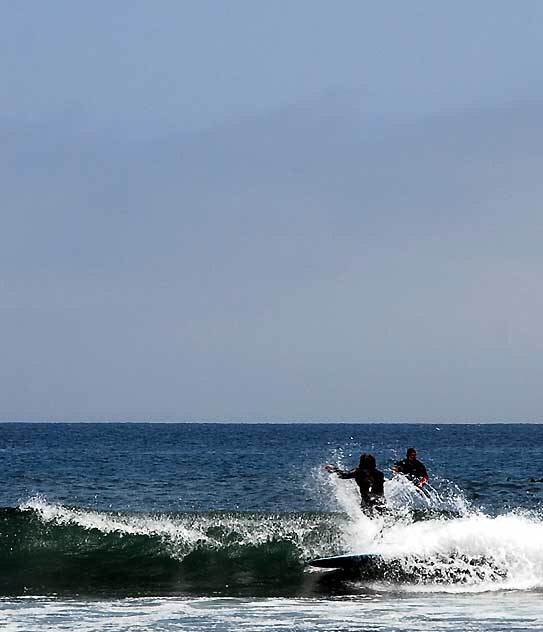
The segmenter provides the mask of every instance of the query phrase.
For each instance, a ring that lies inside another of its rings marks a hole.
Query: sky
[[[542,107],[543,5],[539,2],[351,2],[157,1],[78,2],[52,1],[0,4],[0,161],[1,165],[0,302],[0,420],[19,420],[540,422],[543,418],[542,253]]]

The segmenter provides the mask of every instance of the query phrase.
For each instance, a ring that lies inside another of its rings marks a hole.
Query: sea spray
[[[543,520],[534,513],[515,511],[491,517],[469,503],[458,486],[444,479],[439,479],[434,484],[421,491],[403,476],[392,476],[385,484],[387,510],[384,514],[370,517],[360,510],[357,488],[353,481],[324,476],[320,473],[315,475],[321,493],[330,493],[330,505],[341,508],[346,518],[341,535],[341,549],[336,553],[371,554],[382,556],[383,564],[370,570],[374,576],[365,576],[364,580],[375,579],[377,574],[390,585],[438,590],[484,590],[538,588],[543,587]]]

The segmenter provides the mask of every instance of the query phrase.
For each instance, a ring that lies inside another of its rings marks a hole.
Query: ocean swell
[[[208,512],[154,513],[106,512],[54,504],[42,498],[31,498],[17,508],[0,508],[0,590],[2,595],[40,594],[107,595],[207,595],[298,596],[378,590],[472,591],[514,589],[540,589],[543,585],[543,523],[539,516],[512,512],[492,518],[478,511],[466,511],[460,515],[430,507],[428,511],[394,512],[373,520],[358,511],[328,512]],[[339,572],[315,571],[306,565],[311,558],[367,551],[379,556],[379,563],[348,576]]]

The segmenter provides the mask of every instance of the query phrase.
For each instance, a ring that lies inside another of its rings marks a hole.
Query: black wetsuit
[[[345,479],[350,478],[354,478],[359,488],[361,499],[361,504],[362,508],[372,510],[375,508],[382,508],[384,505],[384,473],[376,469],[355,468],[355,469],[348,471],[337,470],[338,477]]]
[[[412,480],[428,479],[428,474],[426,468],[422,462],[417,459],[411,459],[407,458],[403,460],[395,463],[395,468],[401,473],[405,475]]]

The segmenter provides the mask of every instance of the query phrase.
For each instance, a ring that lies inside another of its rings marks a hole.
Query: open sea
[[[517,424],[452,425],[387,424],[2,423],[0,429],[0,628],[12,632],[55,630],[102,631],[122,630],[245,631],[289,630],[440,631],[543,630],[543,425]],[[361,512],[355,482],[326,474],[324,463],[355,467],[361,452],[373,452],[386,478],[387,513],[372,520]],[[306,562],[317,557],[367,551],[381,556],[383,564],[359,574],[312,568]],[[428,494],[421,494],[404,477],[392,474],[391,467],[412,445],[431,473]]]

